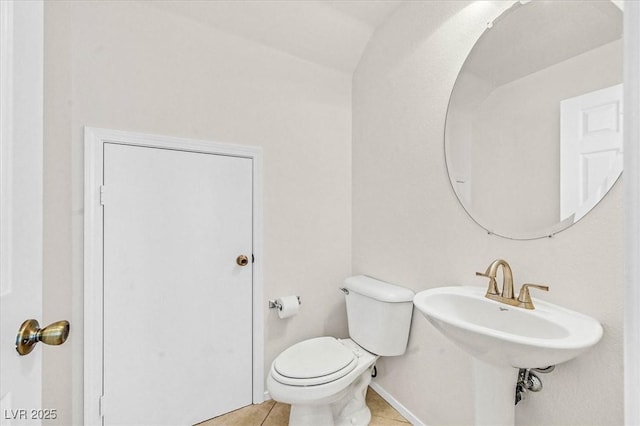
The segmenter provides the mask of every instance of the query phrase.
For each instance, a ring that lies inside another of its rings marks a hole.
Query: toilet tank
[[[344,282],[347,315],[350,338],[369,352],[382,356],[392,356],[404,354],[407,345],[413,309],[413,302],[414,292],[409,289],[372,278],[363,275],[346,278]]]

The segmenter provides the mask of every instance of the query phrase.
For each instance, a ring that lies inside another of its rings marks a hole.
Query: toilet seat
[[[295,386],[310,386],[328,383],[343,377],[353,370],[359,362],[357,354],[334,337],[319,337],[300,342],[283,351],[273,362],[272,375],[275,380],[283,384]]]

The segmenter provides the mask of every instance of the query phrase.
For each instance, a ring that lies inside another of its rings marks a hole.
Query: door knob
[[[249,263],[248,261],[248,257],[245,255],[239,255],[236,260],[236,263],[240,266],[245,266]]]
[[[69,334],[70,325],[68,321],[64,320],[53,323],[46,327],[41,329],[37,320],[29,319],[24,322],[21,326],[16,337],[16,350],[21,355],[27,355],[32,351],[36,343],[41,342],[50,345],[60,345],[65,342]]]

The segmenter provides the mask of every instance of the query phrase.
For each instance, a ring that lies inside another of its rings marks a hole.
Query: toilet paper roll
[[[278,310],[278,315],[281,319],[290,317],[296,315],[298,312],[300,307],[297,296],[293,295],[294,296],[287,296],[279,298],[276,301],[280,306]]]

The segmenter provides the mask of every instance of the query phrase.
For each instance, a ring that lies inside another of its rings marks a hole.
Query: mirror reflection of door
[[[573,222],[577,221],[593,207],[611,188],[622,171],[623,155],[622,119],[623,115],[623,88],[621,84],[561,101],[561,137],[560,146],[561,158],[560,201],[561,205],[560,220],[565,220],[574,215]]]

